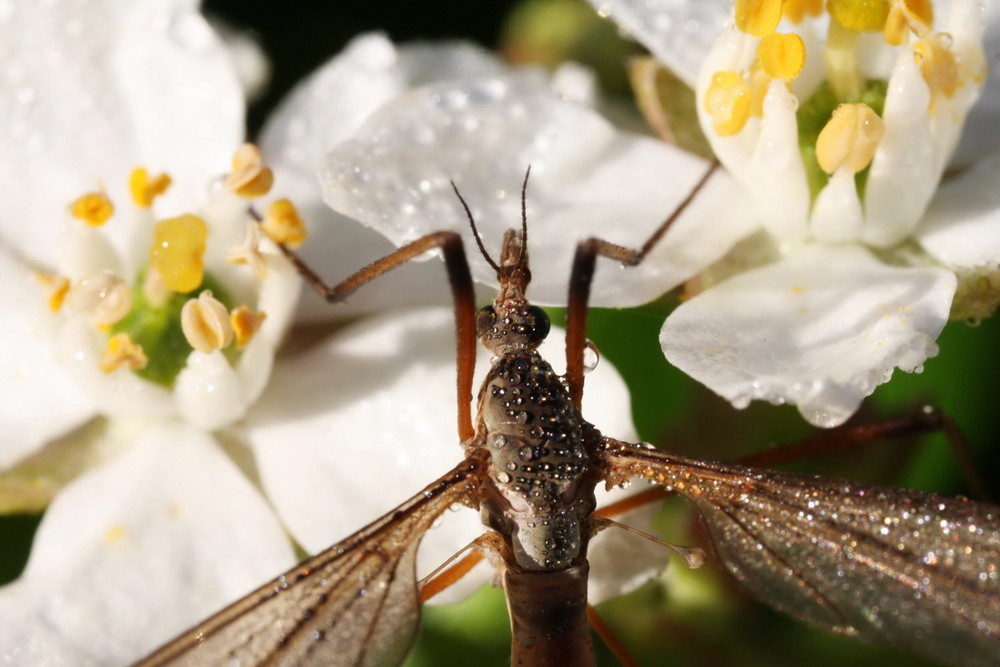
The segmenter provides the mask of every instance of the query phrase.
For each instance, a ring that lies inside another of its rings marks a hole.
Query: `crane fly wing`
[[[243,667],[266,664],[325,665],[371,665],[398,664],[405,656],[416,630],[419,611],[414,557],[421,538],[437,517],[454,503],[466,500],[480,480],[481,464],[469,458],[414,497],[345,540],[324,551],[214,615],[206,621],[184,633],[142,661],[136,667],[167,665],[212,665],[237,664]]]
[[[841,633],[889,644],[947,663],[995,664],[1000,651],[1000,508],[960,498],[947,498],[919,491],[900,490],[798,474],[703,462],[607,439],[602,454],[612,483],[639,476],[689,499],[705,518],[717,553],[729,572],[758,598],[797,617]]]

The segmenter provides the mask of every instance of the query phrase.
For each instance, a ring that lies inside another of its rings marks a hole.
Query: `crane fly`
[[[584,372],[585,324],[590,285],[598,255],[637,265],[709,178],[714,166],[641,250],[630,250],[593,237],[578,244],[570,282],[567,321],[567,373],[559,377],[536,350],[550,329],[547,315],[525,298],[529,276],[524,183],[521,227],[506,231],[498,261],[487,253],[468,207],[458,192],[480,251],[497,274],[500,292],[492,304],[476,311],[471,276],[460,235],[441,231],[418,239],[330,288],[290,250],[282,248],[309,283],[331,302],[341,300],[372,279],[433,248],[443,253],[455,303],[458,365],[459,433],[465,457],[452,469],[387,514],[190,629],[142,661],[140,665],[378,665],[402,662],[416,633],[420,600],[414,560],[422,537],[442,513],[457,503],[479,511],[487,530],[478,546],[493,553],[507,598],[512,632],[513,665],[591,665],[595,662],[587,618],[588,540],[607,522],[595,513],[595,485],[617,485],[638,477],[691,501],[703,518],[719,558],[731,574],[756,597],[799,618],[840,633],[894,645],[947,663],[994,664],[1000,654],[1000,508],[970,500],[681,457],[604,435],[579,414]],[[478,397],[475,422],[470,411],[476,339],[495,355]]]

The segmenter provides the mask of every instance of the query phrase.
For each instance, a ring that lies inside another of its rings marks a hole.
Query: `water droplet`
[[[594,343],[588,340],[583,351],[583,367],[584,373],[588,373],[594,370],[598,366],[600,359],[600,354],[598,349]]]
[[[532,461],[534,456],[532,448],[528,446],[524,446],[519,451],[519,455],[521,459],[525,461]]]
[[[509,473],[505,472],[500,472],[497,477],[500,483],[507,484],[512,481],[512,477]]]

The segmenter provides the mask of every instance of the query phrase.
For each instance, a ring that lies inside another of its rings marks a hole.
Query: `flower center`
[[[194,349],[207,354],[221,350],[231,364],[237,362],[240,352],[263,323],[266,314],[256,312],[248,305],[234,303],[228,289],[205,268],[205,253],[210,241],[211,226],[201,217],[189,213],[155,222],[147,260],[131,284],[108,268],[73,282],[60,275],[39,275],[52,311],[60,311],[66,303],[73,311],[84,313],[106,337],[106,346],[100,353],[99,369],[107,373],[128,370],[153,383],[171,387]],[[233,172],[224,180],[225,198],[235,194],[245,199],[266,195],[273,179],[270,170],[261,163],[259,150],[248,144],[241,147],[233,158]],[[281,199],[270,206],[260,225],[268,236],[280,242],[296,244],[304,240],[305,228],[292,203]],[[150,224],[153,219],[148,211],[173,181],[166,173],[154,177],[143,167],[132,170],[128,184],[133,204],[140,210],[138,224]],[[104,191],[85,194],[73,202],[69,212],[84,225],[97,228],[109,220],[116,210]],[[258,224],[251,221],[248,209],[249,240],[241,250],[243,259],[250,256],[259,280],[266,278],[267,259],[261,251]],[[93,232],[78,237],[93,240]]]

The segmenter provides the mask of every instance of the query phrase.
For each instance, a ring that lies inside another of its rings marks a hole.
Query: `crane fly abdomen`
[[[487,525],[509,528],[500,532],[510,536],[510,546],[518,565],[527,570],[547,570],[570,567],[581,562],[587,537],[583,527],[596,505],[593,489],[597,478],[588,453],[601,437],[598,431],[583,419],[573,404],[562,381],[535,350],[507,354],[496,359],[480,394],[480,431],[484,433],[490,456],[489,474],[502,501],[486,504]]]
[[[576,667],[587,667],[595,664],[590,628],[586,621],[588,564],[584,563],[578,566],[554,571],[539,572],[519,571],[508,566],[503,575],[503,585],[507,597],[513,640],[512,652],[514,665],[572,665]]]

